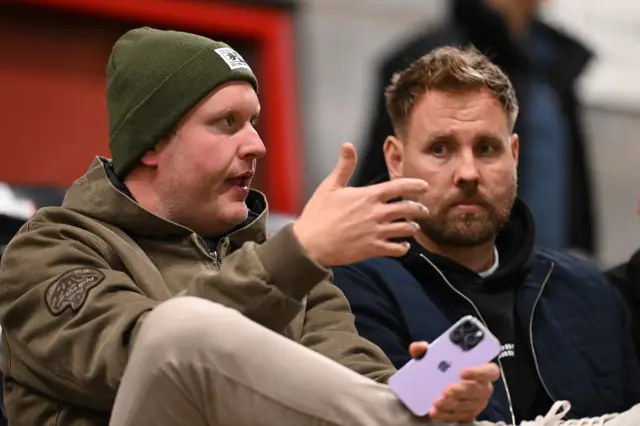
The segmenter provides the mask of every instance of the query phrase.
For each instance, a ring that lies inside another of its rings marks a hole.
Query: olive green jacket
[[[164,301],[180,295],[196,296],[234,308],[252,320],[377,381],[385,382],[395,370],[380,349],[357,334],[352,314],[343,295],[330,281],[330,272],[309,258],[288,226],[270,238],[266,238],[267,203],[263,195],[253,190],[247,201],[256,219],[220,240],[216,247],[208,247],[204,239],[188,229],[150,213],[114,186],[106,172],[107,160],[96,158],[87,173],[71,187],[61,207],[43,208],[26,224],[6,248],[0,267],[0,319],[3,330],[3,361],[5,404],[11,424],[22,426],[80,426],[107,425],[110,411],[137,331],[148,312]]]

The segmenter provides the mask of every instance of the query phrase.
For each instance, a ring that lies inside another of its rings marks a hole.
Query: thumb
[[[419,359],[423,357],[426,353],[428,349],[428,343],[424,341],[419,341],[421,342],[412,342],[409,348],[409,352],[412,358],[417,359]]]
[[[357,162],[357,154],[354,146],[350,143],[343,143],[341,149],[341,153],[335,168],[330,175],[331,184],[335,187],[346,187],[355,170]]]

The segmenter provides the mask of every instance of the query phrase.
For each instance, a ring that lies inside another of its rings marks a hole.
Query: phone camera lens
[[[475,324],[473,322],[469,321],[465,321],[462,325],[462,327],[465,333],[470,333],[476,330],[477,330],[477,328]]]
[[[479,329],[476,333],[470,334],[465,335],[463,341],[463,346],[462,346],[464,350],[470,350],[477,346],[482,340],[485,334],[481,331]]]
[[[451,341],[455,344],[458,344],[462,342],[465,336],[465,334],[462,329],[461,327],[457,327],[450,333],[450,337]]]

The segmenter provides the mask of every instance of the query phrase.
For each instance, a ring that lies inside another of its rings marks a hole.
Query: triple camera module
[[[452,330],[449,336],[450,340],[464,351],[470,351],[482,341],[484,337],[484,333],[470,320],[466,320]]]

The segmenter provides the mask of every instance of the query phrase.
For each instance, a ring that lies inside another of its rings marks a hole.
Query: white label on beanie
[[[233,49],[229,47],[223,47],[215,50],[221,57],[229,66],[233,70],[239,68],[246,68],[250,70],[249,65],[245,61],[240,54]]]

